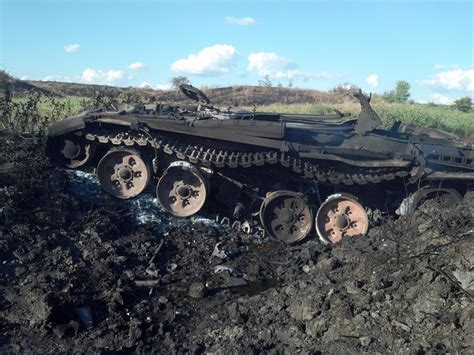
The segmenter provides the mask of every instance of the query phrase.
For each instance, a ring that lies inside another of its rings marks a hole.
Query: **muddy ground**
[[[203,217],[185,221],[166,217],[154,203],[151,193],[131,202],[117,201],[101,192],[92,175],[55,170],[44,157],[42,147],[22,138],[1,136],[0,160],[0,352],[81,352],[230,353],[284,352],[321,353],[420,353],[429,352],[472,353],[474,349],[474,310],[472,299],[474,292],[474,200],[472,196],[448,211],[429,205],[414,217],[388,220],[370,230],[369,237],[347,240],[333,247],[323,245],[313,237],[300,245],[288,246],[229,230]]]

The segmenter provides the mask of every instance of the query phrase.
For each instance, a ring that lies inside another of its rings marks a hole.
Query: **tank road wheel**
[[[157,184],[156,193],[159,202],[162,207],[171,214],[178,217],[188,217],[195,214],[201,210],[206,200],[208,188],[207,181],[202,173],[196,167],[189,163],[184,161],[176,161],[171,164],[164,173]]]
[[[54,161],[59,164],[68,168],[74,169],[84,165],[92,158],[94,151],[94,146],[89,143],[82,141],[80,137],[70,136],[61,137],[48,138],[46,149],[46,154]]]
[[[138,152],[132,149],[111,149],[100,161],[97,167],[97,175],[102,188],[106,192],[117,198],[124,199],[135,197],[145,189],[148,184],[152,174],[149,164],[142,158]]]
[[[267,234],[274,238],[289,244],[300,241],[306,237],[311,230],[313,222],[313,217],[312,212],[302,194],[290,191],[279,190],[271,193],[266,197],[261,206],[260,211],[260,220]]]
[[[368,217],[363,206],[357,200],[355,196],[343,193],[340,193],[329,196],[327,199],[320,207],[317,213],[316,220],[316,231],[321,240],[325,243],[338,243],[342,238],[347,237],[365,236],[368,230],[369,224]]]

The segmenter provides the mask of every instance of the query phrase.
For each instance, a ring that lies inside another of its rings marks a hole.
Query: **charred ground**
[[[323,245],[314,238],[294,246],[283,245],[223,228],[204,218],[183,220],[167,217],[147,198],[130,203],[115,200],[103,193],[88,175],[78,175],[53,168],[45,157],[42,145],[18,136],[1,135],[3,151],[0,156],[0,259],[0,348],[2,352],[43,352],[54,351],[83,352],[132,351],[179,352],[230,352],[291,351],[344,353],[356,351],[375,352],[418,352],[473,351],[473,275],[474,199],[469,196],[460,204],[449,210],[442,210],[436,205],[428,205],[414,217],[386,220],[379,226],[371,229],[367,237],[346,240],[332,247]]]

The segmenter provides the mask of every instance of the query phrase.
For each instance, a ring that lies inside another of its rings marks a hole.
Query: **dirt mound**
[[[469,352],[473,350],[473,274],[474,199],[470,198],[449,211],[441,211],[433,204],[414,217],[387,221],[371,230],[367,238],[345,240],[334,247],[326,246],[313,239],[299,245],[288,246],[233,231],[216,224],[205,216],[184,220],[167,217],[155,204],[151,192],[133,201],[117,201],[102,193],[92,174],[55,170],[45,158],[41,146],[30,141],[2,135],[0,161],[0,352],[113,352],[118,351],[151,352],[233,352],[290,351],[343,353],[356,352]]]

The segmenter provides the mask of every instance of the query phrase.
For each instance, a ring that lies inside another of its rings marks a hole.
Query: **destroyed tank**
[[[451,134],[437,130],[413,132],[396,123],[388,130],[381,129],[381,120],[370,104],[370,98],[360,91],[353,94],[362,105],[358,118],[350,119],[348,114],[337,111],[332,115],[313,115],[258,112],[234,108],[215,108],[204,93],[190,85],[181,85],[180,89],[189,98],[197,102],[194,106],[171,106],[160,104],[124,105],[115,111],[92,110],[57,122],[50,127],[46,147],[47,154],[54,162],[71,169],[93,167],[104,192],[120,199],[129,199],[153,188],[159,203],[164,210],[177,217],[189,217],[200,212],[216,213],[218,221],[249,233],[259,233],[287,243],[297,242],[314,233],[325,243],[335,243],[346,237],[364,236],[377,217],[384,214],[410,214],[428,198],[440,197],[448,204],[460,201],[474,183],[474,150],[472,142],[463,142]]]

